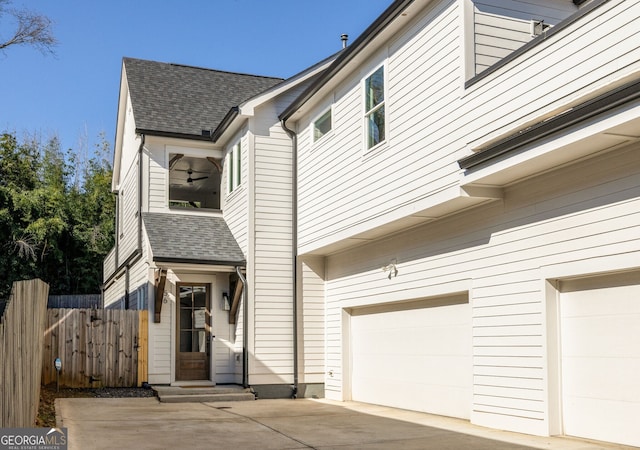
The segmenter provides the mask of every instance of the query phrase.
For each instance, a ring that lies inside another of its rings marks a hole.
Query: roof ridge
[[[222,73],[259,78],[278,80],[285,80],[285,78],[272,76],[263,75],[234,71],[224,70],[184,64],[170,62],[166,62],[151,60],[129,57],[123,57],[123,60],[128,60],[146,62],[159,64],[177,67],[181,67],[212,72]]]

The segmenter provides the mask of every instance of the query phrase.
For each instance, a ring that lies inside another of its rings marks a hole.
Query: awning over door
[[[223,218],[219,216],[203,216],[159,213],[143,213],[142,218],[152,252],[152,260],[157,263],[170,264],[194,264],[235,267],[246,265],[245,257],[237,242]],[[156,323],[160,322],[164,285],[166,278],[166,267],[158,272],[155,282],[155,311],[154,319]]]

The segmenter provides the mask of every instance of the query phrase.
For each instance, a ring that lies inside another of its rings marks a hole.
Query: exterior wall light
[[[398,273],[398,270],[396,266],[398,260],[394,259],[390,261],[390,263],[382,267],[383,272],[389,272],[388,277],[389,280],[394,277],[397,277]]]

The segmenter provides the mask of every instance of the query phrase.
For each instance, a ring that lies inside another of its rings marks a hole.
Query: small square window
[[[321,115],[318,119],[313,122],[313,142],[315,142],[332,130],[332,112],[330,108],[326,112]]]

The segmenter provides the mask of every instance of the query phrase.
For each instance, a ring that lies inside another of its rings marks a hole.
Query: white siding
[[[437,193],[458,182],[458,169],[450,155],[460,144],[451,133],[436,133],[431,131],[446,129],[450,118],[450,106],[459,95],[458,44],[458,14],[456,4],[451,1],[439,5],[388,49],[388,144],[371,152],[364,152],[363,147],[360,73],[349,79],[344,87],[337,90],[334,106],[334,134],[312,149],[308,148],[308,139],[302,139],[300,145],[300,199],[299,236],[301,251],[311,250],[324,240],[337,240],[372,226],[384,216],[395,216],[398,207]],[[383,63],[386,52],[364,67],[363,74]],[[306,129],[308,122],[304,122],[302,129]]]
[[[122,275],[121,277],[114,280],[112,282],[107,288],[104,292],[104,307],[109,309],[109,306],[119,301],[124,296],[125,288],[125,279]]]
[[[640,40],[636,39],[640,23],[640,2],[636,0],[612,0],[537,46],[525,55],[467,89],[463,88],[460,18],[457,3],[447,2],[438,3],[387,47],[362,65],[362,71],[350,75],[339,88],[316,102],[325,106],[327,98],[334,97],[334,133],[312,147],[309,141],[308,124],[321,110],[312,108],[299,122],[299,249],[301,253],[323,252],[323,247],[402,220],[441,217],[436,207],[460,199],[458,159],[469,154],[471,150],[557,113],[608,86],[611,80],[620,79],[640,70]],[[382,63],[388,53],[388,144],[374,151],[365,153],[363,149],[360,81],[364,73]]]
[[[120,264],[128,258],[138,247],[138,167],[137,160],[129,168],[120,187],[119,197],[121,214],[120,221],[122,228],[120,229],[119,242],[119,255],[118,260]]]
[[[474,0],[474,33],[475,43],[474,47],[476,74],[480,72],[509,54],[533,38],[531,34],[531,20],[543,20],[545,24],[553,26],[574,12],[578,9],[571,0],[558,1],[546,0],[527,1],[513,0]]]
[[[301,344],[302,360],[300,367],[302,378],[301,382],[308,383],[323,383],[325,374],[325,354],[324,349],[325,345],[324,328],[325,305],[324,298],[324,257],[307,257],[301,263],[300,268],[301,272],[299,290],[301,294],[299,301],[299,336]]]
[[[343,353],[345,320],[343,308],[439,295],[469,286],[472,311],[473,366],[474,381],[471,420],[479,425],[543,435],[549,432],[548,384],[555,381],[547,379],[545,320],[545,291],[540,267],[561,266],[598,257],[640,252],[640,160],[636,157],[640,147],[636,145],[624,150],[619,150],[522,182],[507,189],[504,200],[408,231],[396,236],[328,257],[326,290],[327,370],[334,376],[327,378],[326,393],[329,398],[342,399],[348,394],[342,391],[349,369],[342,363],[349,360]],[[392,259],[397,260],[398,276],[391,279],[380,269]]]
[[[254,329],[254,344],[249,382],[258,384],[289,383],[293,381],[293,306],[292,207],[291,139],[287,136],[277,120],[276,105],[270,103],[258,109],[252,125],[255,147],[253,164],[254,184],[252,188],[253,202],[253,285],[254,307],[253,311]]]
[[[154,315],[154,309],[150,308],[149,332],[148,371],[149,383],[168,384],[172,382],[172,350],[174,347],[175,331],[174,333],[175,325],[174,319],[175,315],[175,278],[173,274],[168,272],[165,285],[164,298],[168,301],[162,305],[160,323],[155,323],[153,319]]]
[[[146,144],[146,153],[148,160],[148,195],[147,199],[149,212],[168,212],[168,188],[167,184],[168,180],[167,170],[168,166],[168,162],[166,158],[165,146],[159,142],[155,142],[151,139],[148,140],[152,141]]]
[[[247,255],[248,251],[248,226],[249,222],[248,189],[249,182],[248,169],[249,162],[248,157],[249,140],[245,129],[239,136],[231,140],[224,153],[223,164],[223,174],[221,178],[221,189],[223,202],[222,206],[223,216],[232,233],[244,254]],[[241,183],[230,195],[228,192],[228,182],[229,172],[227,163],[228,159],[227,156],[234,146],[240,140],[241,148]]]

